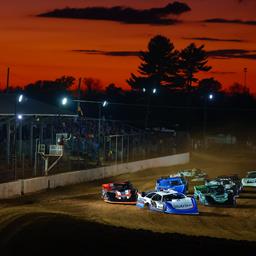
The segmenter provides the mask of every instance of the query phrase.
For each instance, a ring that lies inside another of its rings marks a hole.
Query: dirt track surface
[[[100,197],[101,185],[104,182],[130,180],[140,191],[144,191],[153,189],[157,178],[176,172],[178,170],[195,167],[205,170],[211,178],[220,175],[237,174],[241,177],[245,176],[246,172],[250,170],[256,169],[256,160],[253,155],[245,156],[241,154],[230,155],[222,153],[221,157],[202,154],[193,154],[191,163],[184,165],[146,170],[136,173],[123,175],[110,179],[71,186],[33,195],[27,196],[17,199],[0,201],[0,239],[4,238],[7,243],[20,232],[40,220],[49,215],[58,216],[66,216],[80,222],[87,221],[114,227],[120,227],[135,230],[144,230],[168,234],[176,233],[194,236],[201,236],[239,240],[256,241],[256,190],[247,190],[241,194],[237,202],[237,208],[217,207],[207,207],[199,205],[200,216],[188,216],[165,214],[143,210],[134,206],[116,205],[108,204],[103,202]],[[30,218],[31,215],[39,217],[35,218]]]

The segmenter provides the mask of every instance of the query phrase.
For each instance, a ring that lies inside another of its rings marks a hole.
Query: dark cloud
[[[238,42],[236,43],[246,42],[245,40],[237,39],[224,39],[218,38],[202,37],[183,37],[183,39],[188,40],[206,41],[213,42]]]
[[[256,50],[233,49],[219,49],[221,50],[217,50],[209,51],[207,52],[209,57],[211,58],[220,59],[236,59],[234,58],[241,59],[256,59]],[[101,55],[115,57],[136,57],[140,55],[141,51],[113,51],[95,50],[81,49],[79,50],[73,50],[73,52],[83,53],[84,54],[97,55]]]
[[[252,60],[256,59],[256,51],[254,50],[235,49],[234,49],[222,49],[220,50],[208,51],[208,56],[212,58],[221,59],[236,59],[234,58],[241,59],[252,59]]]
[[[256,25],[256,21],[255,20],[251,20],[245,21],[237,19],[231,20],[220,18],[216,18],[212,19],[208,19],[202,21],[204,22],[209,23],[220,23],[235,24],[250,25]]]
[[[217,75],[226,75],[235,74],[238,72],[228,71],[212,71],[209,73]]]
[[[101,55],[117,57],[130,57],[139,56],[140,54],[140,52],[138,51],[110,51],[94,50],[73,50],[74,52],[85,53],[83,54],[97,55]]]
[[[55,9],[55,10],[37,15],[39,17],[69,18],[76,19],[104,20],[115,21],[130,24],[139,24],[162,25],[170,25],[175,24],[180,21],[176,19],[172,19],[167,16],[172,15],[178,15],[191,10],[187,4],[178,2],[173,2],[161,8],[141,9],[136,9],[127,7],[117,6],[109,8],[105,7],[95,7],[77,8],[73,8]]]

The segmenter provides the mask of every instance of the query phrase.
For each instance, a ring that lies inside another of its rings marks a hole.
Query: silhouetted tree
[[[212,68],[209,66],[207,66],[208,59],[206,51],[204,49],[204,45],[199,46],[201,47],[196,47],[196,46],[193,42],[180,52],[180,65],[182,76],[184,80],[184,84],[185,86],[188,91],[192,89],[193,82],[197,82],[198,80],[195,76],[195,74],[201,71],[208,71]]]
[[[128,84],[134,89],[140,89],[144,88],[147,89],[158,88],[161,86],[175,86],[178,79],[178,51],[174,49],[173,43],[167,38],[161,35],[157,35],[151,39],[148,45],[148,50],[144,52],[140,52],[140,58],[142,62],[139,67],[138,71],[141,76],[136,76],[135,74],[131,74],[131,78],[127,80]]]
[[[200,80],[198,84],[198,88],[197,88],[200,94],[215,93],[220,91],[222,87],[221,83],[220,82],[216,80],[212,77],[213,78],[208,78]]]
[[[82,91],[82,97],[86,97],[88,99],[95,100],[99,100],[104,92],[103,86],[100,80],[95,78],[91,78],[89,77],[83,79],[83,85],[81,89]]]
[[[238,83],[235,83],[229,87],[228,92],[232,95],[248,95],[250,94],[250,90],[249,88]]]
[[[117,87],[114,83],[112,83],[108,85],[105,90],[107,96],[111,97],[112,98],[120,98],[121,95],[124,95],[124,92],[122,88],[121,87]]]
[[[99,79],[92,78],[88,77],[89,78],[84,78],[83,80],[84,84],[86,87],[85,91],[86,90],[89,93],[94,91],[98,91],[98,92],[103,90],[103,87]]]
[[[28,85],[24,87],[24,91],[26,92],[27,96],[40,100],[45,101],[56,104],[58,100],[61,96],[66,95],[71,93],[70,90],[74,84],[75,80],[75,78],[71,76],[63,76],[54,80],[40,80]]]

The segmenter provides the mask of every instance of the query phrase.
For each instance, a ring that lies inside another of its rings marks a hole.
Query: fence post
[[[123,163],[123,148],[124,150],[123,143],[123,137],[125,136],[121,135],[122,136],[121,139],[122,137],[121,144],[122,149],[121,154],[121,163]]]
[[[118,144],[118,136],[116,136],[116,142],[115,155],[115,163],[117,166],[118,158],[117,152]]]

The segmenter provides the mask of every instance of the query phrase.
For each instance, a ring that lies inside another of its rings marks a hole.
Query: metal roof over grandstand
[[[56,116],[73,117],[77,116],[77,114],[71,111],[64,108],[58,107],[51,105],[26,97],[24,99],[21,103],[18,102],[17,95],[13,94],[1,94],[0,97],[0,116],[14,116],[17,114],[21,114],[24,116]]]

